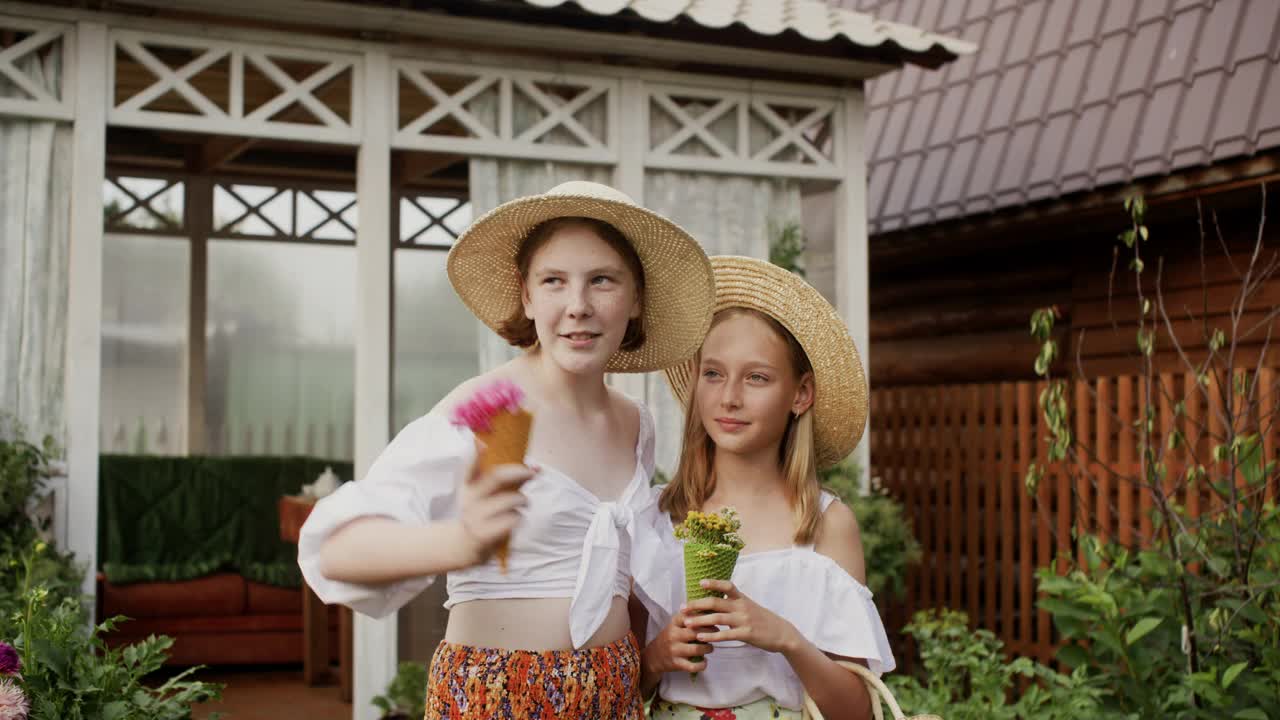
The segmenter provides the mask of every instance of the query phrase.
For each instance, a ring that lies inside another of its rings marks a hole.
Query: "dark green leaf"
[[[1163,622],[1163,618],[1153,617],[1146,617],[1138,621],[1129,631],[1126,636],[1126,644],[1131,645],[1157,628]]]
[[[1222,688],[1229,689],[1230,685],[1234,682],[1238,675],[1248,667],[1248,662],[1240,662],[1230,667],[1223,673],[1222,680]]]

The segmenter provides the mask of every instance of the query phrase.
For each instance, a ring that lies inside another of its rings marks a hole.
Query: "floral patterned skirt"
[[[431,662],[425,720],[522,719],[539,720],[591,718],[605,720],[642,720],[642,706],[639,691],[640,665],[638,644],[634,635],[629,635],[604,647],[580,650],[532,651],[485,648],[441,642]]]
[[[740,706],[729,708],[702,708],[680,703],[670,703],[659,698],[652,703],[649,710],[651,720],[802,720],[802,711],[788,709],[780,706],[769,697]]]

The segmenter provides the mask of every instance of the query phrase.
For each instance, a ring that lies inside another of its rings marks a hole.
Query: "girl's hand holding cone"
[[[465,533],[473,542],[473,555],[476,563],[484,561],[506,543],[511,533],[520,522],[522,509],[527,505],[527,497],[518,489],[534,475],[536,470],[523,465],[505,464],[491,467],[481,472],[477,465],[467,483],[459,491],[460,520]]]
[[[690,601],[687,605],[686,626],[695,633],[694,641],[707,643],[733,640],[743,642],[769,652],[785,652],[795,645],[800,636],[796,628],[789,622],[759,605],[743,594],[730,581],[703,579],[700,587],[715,595]]]
[[[696,631],[687,627],[686,622],[690,616],[687,611],[681,610],[672,619],[659,635],[645,647],[643,660],[645,667],[656,674],[678,671],[697,673],[706,669],[706,662],[702,657],[713,653],[713,647],[708,645],[699,645],[694,640]]]

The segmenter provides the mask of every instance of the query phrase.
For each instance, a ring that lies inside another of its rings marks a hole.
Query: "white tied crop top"
[[[793,624],[805,638],[826,653],[863,660],[878,674],[891,671],[896,664],[870,591],[831,559],[808,545],[741,554],[731,579],[744,595]],[[659,694],[665,701],[707,708],[738,707],[770,696],[782,707],[800,711],[805,688],[783,655],[765,651],[738,641],[715,642],[715,651],[707,657],[707,668],[694,679],[686,671],[663,674]],[[636,520],[642,526],[633,555],[636,593],[648,610],[650,618],[647,634],[650,642],[668,623],[685,600],[682,551],[668,516],[652,506],[644,510]],[[821,507],[824,512],[835,497],[823,490]]]
[[[640,417],[633,475],[618,500],[603,501],[568,475],[541,463],[541,471],[520,488],[528,499],[520,526],[512,534],[506,574],[492,561],[447,574],[448,607],[470,599],[570,597],[570,633],[574,648],[581,648],[604,622],[614,597],[630,594],[630,549],[636,511],[653,504],[654,495],[649,483],[654,467],[654,428],[650,410],[636,402]],[[336,493],[318,502],[300,532],[298,561],[307,583],[325,603],[346,605],[364,614],[379,618],[399,609],[428,586],[435,577],[423,576],[376,587],[327,579],[319,570],[319,550],[324,540],[341,526],[361,516],[385,516],[404,523],[421,525],[457,517],[457,490],[475,459],[475,440],[471,431],[453,426],[442,412],[433,412],[414,421],[395,437],[362,480],[344,484]]]

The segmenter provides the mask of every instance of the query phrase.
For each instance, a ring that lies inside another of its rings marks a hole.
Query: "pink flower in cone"
[[[22,690],[15,681],[9,678],[0,678],[0,720],[28,720],[29,703]]]
[[[492,418],[502,412],[517,413],[520,409],[525,393],[515,384],[508,380],[498,380],[493,383],[480,389],[465,402],[455,407],[451,415],[452,424],[465,427],[474,432],[483,432],[489,430]]]

